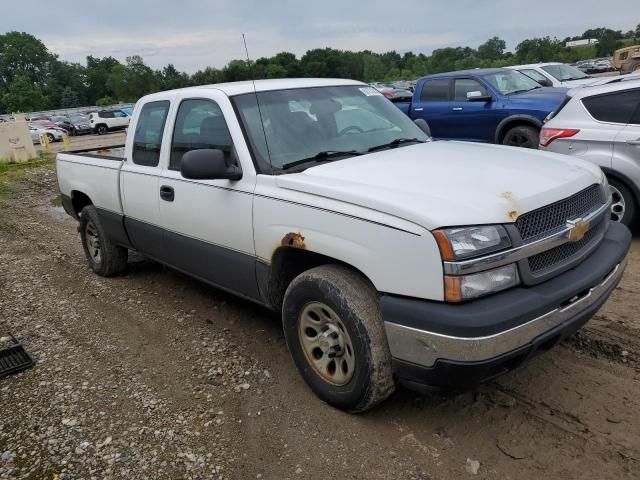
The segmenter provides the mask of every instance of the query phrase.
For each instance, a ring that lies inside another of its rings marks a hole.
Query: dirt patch
[[[58,192],[51,168],[26,169],[10,196],[1,201],[0,212],[7,223],[0,223],[0,317],[38,360],[34,369],[0,380],[0,478],[129,479],[221,478],[230,479],[449,479],[454,478],[515,479],[559,478],[568,479],[637,478],[640,461],[640,375],[637,363],[640,322],[636,316],[640,286],[640,262],[637,239],[622,283],[600,312],[576,337],[495,382],[465,394],[423,396],[400,389],[376,410],[363,415],[349,415],[327,406],[309,391],[289,358],[277,315],[134,255],[125,276],[107,279],[95,276],[86,265],[74,221],[50,203]]]

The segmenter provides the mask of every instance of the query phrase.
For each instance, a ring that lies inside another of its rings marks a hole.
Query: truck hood
[[[533,108],[543,109],[554,108],[562,102],[566,96],[567,88],[561,87],[540,87],[526,92],[505,96],[513,104],[519,106],[529,106]]]
[[[585,79],[579,79],[575,80],[561,81],[562,86],[570,88],[582,86],[589,85],[593,83],[599,79],[595,78],[587,78]]]
[[[385,213],[412,222],[429,230],[447,226],[500,223],[512,223],[522,214],[567,197],[595,183],[601,182],[601,172],[599,167],[569,156],[512,147],[449,141],[436,141],[392,149],[342,160],[310,168],[300,173],[282,175],[277,178],[277,185],[282,188],[330,198]]]

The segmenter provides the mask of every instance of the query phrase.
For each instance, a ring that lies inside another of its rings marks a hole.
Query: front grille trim
[[[571,196],[527,213],[521,216],[516,220],[515,225],[522,241],[526,243],[533,241],[546,235],[566,225],[567,220],[573,220],[582,217],[605,203],[605,199],[603,193],[601,185],[594,184]]]

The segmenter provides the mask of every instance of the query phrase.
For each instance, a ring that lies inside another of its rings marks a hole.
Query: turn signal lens
[[[459,302],[483,296],[513,287],[519,284],[519,277],[515,263],[501,267],[474,274],[463,276],[445,276],[445,300],[448,302]]]

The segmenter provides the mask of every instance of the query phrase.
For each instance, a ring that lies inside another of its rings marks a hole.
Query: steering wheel
[[[364,133],[364,131],[361,127],[353,125],[352,126],[348,126],[344,128],[337,133],[340,135],[344,135],[348,133],[349,132],[353,131],[353,133]]]

